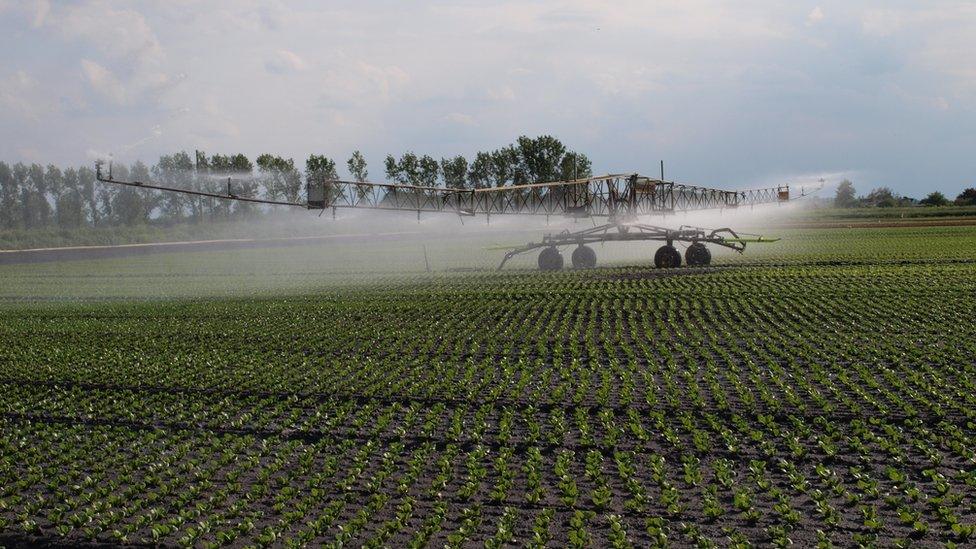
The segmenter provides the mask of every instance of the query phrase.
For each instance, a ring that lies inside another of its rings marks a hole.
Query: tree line
[[[144,224],[164,224],[240,219],[261,215],[262,210],[254,204],[97,183],[93,167],[65,168],[49,165],[0,162],[0,229],[73,228],[88,226],[124,226]],[[337,163],[327,155],[312,154],[306,159],[303,171],[293,159],[271,154],[260,154],[253,161],[244,154],[212,155],[197,150],[192,154],[183,151],[162,157],[150,167],[139,160],[131,165],[112,164],[113,176],[119,180],[150,181],[167,186],[217,193],[294,202],[302,202],[306,181],[316,179],[339,179]],[[522,136],[513,144],[487,152],[478,152],[470,162],[463,155],[439,159],[407,151],[398,157],[387,155],[384,164],[386,178],[391,182],[428,187],[467,188],[499,187],[587,177],[591,176],[591,162],[585,154],[570,151],[555,137],[545,135],[533,138]],[[368,177],[367,160],[358,149],[344,162],[348,175],[353,181],[366,182]]]
[[[924,198],[920,200],[899,195],[887,187],[879,187],[872,190],[866,195],[859,196],[852,182],[845,179],[838,185],[834,200],[834,206],[840,208],[912,206],[916,205],[929,206],[947,206],[951,205],[966,206],[976,205],[976,188],[968,188],[964,190],[952,201],[942,193],[937,191],[931,192]]]
[[[405,153],[398,159],[391,155],[385,157],[384,166],[387,179],[402,184],[431,187],[441,182],[448,188],[487,188],[583,178],[591,176],[591,162],[585,154],[570,151],[555,137],[546,135],[534,138],[522,136],[513,144],[488,152],[478,152],[470,163],[465,157],[442,158],[439,162],[428,155],[418,156],[412,152]]]

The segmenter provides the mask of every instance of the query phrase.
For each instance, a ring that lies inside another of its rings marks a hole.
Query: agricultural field
[[[966,546],[976,537],[976,227],[783,230],[784,240],[739,255],[717,254],[711,268],[655,270],[621,251],[606,250],[604,267],[587,271],[535,272],[530,257],[494,273],[498,253],[478,252],[466,263],[448,268],[450,250],[432,246],[428,274],[414,244],[386,248],[360,244],[322,254],[296,248],[0,266],[0,545],[112,543],[178,546],[550,546],[555,547]],[[411,265],[386,271],[392,257]]]

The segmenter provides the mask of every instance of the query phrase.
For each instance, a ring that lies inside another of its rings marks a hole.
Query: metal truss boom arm
[[[577,180],[486,188],[464,189],[320,179],[310,179],[307,183],[307,201],[303,203],[293,201],[264,199],[234,194],[228,177],[226,193],[172,187],[148,182],[117,180],[110,171],[105,177],[98,162],[96,169],[98,181],[126,186],[214,198],[264,204],[322,209],[355,208],[399,211],[451,213],[464,216],[482,215],[563,215],[571,217],[601,217],[624,220],[646,215],[665,214],[680,211],[726,208],[789,201],[790,189],[786,186],[738,191],[733,191],[682,184],[631,174],[611,174]]]
[[[307,207],[307,204],[295,202],[272,200],[236,195],[231,193],[230,185],[228,180],[228,192],[225,194],[190,189],[170,187],[156,184],[136,181],[126,181],[115,179],[110,170],[108,175],[103,175],[101,168],[101,163],[96,164],[96,179],[100,182],[108,183],[138,188],[149,189],[183,194],[197,196],[264,204],[301,207]]]

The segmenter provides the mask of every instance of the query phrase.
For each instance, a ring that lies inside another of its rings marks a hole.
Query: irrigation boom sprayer
[[[790,201],[810,194],[803,188],[792,198],[789,186],[735,191],[680,184],[635,174],[612,174],[573,180],[489,188],[459,189],[321,179],[311,179],[306,183],[307,201],[303,203],[263,199],[235,194],[232,179],[226,179],[226,193],[221,193],[170,187],[148,182],[118,180],[113,177],[110,163],[108,175],[104,175],[98,162],[95,171],[100,182],[221,199],[321,210],[347,208],[417,212],[418,218],[423,212],[449,213],[464,217],[482,214],[490,221],[492,215],[536,215],[604,219],[605,223],[575,232],[567,231],[543,236],[543,240],[508,249],[498,268],[517,255],[539,250],[538,267],[545,271],[559,270],[565,264],[560,247],[574,247],[570,259],[576,269],[596,266],[596,254],[590,244],[614,241],[659,241],[663,243],[653,257],[657,268],[679,267],[683,260],[674,243],[688,243],[683,259],[688,266],[703,266],[710,264],[711,254],[706,245],[715,245],[743,252],[747,243],[770,242],[777,240],[738,233],[729,228],[707,229],[685,226],[672,229],[637,222],[639,216],[662,215],[691,210],[720,209]]]

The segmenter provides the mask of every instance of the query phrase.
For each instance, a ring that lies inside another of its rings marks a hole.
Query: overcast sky
[[[80,165],[109,152],[123,161],[151,161],[176,150],[256,154],[271,152],[302,160],[313,151],[344,161],[358,147],[368,156],[372,180],[382,179],[382,156],[409,150],[438,157],[499,147],[522,135],[554,134],[571,148],[590,154],[596,172],[658,172],[658,159],[665,159],[669,179],[731,188],[848,175],[862,192],[882,184],[914,197],[934,188],[953,195],[976,181],[976,2],[709,2],[705,1],[451,2],[205,2],[185,1],[145,2],[0,0],[0,160]]]

